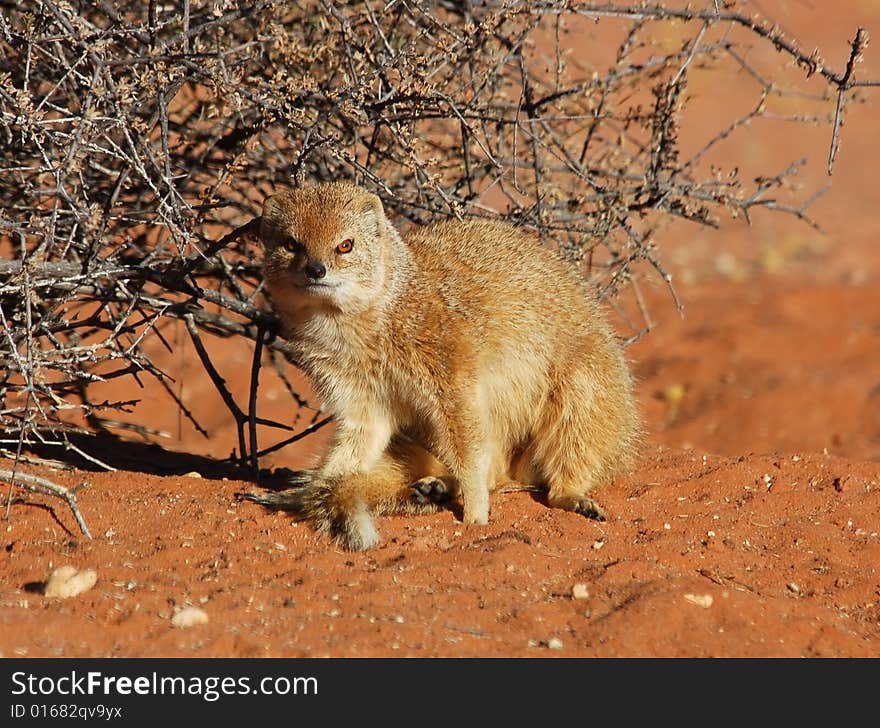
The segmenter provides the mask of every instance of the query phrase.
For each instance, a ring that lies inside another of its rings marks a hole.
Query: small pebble
[[[173,616],[171,622],[174,627],[185,629],[198,625],[209,623],[208,616],[205,611],[197,607],[190,606],[182,609]]]
[[[67,565],[59,567],[53,571],[45,583],[43,592],[45,596],[64,599],[78,595],[90,589],[95,585],[97,578],[96,571],[89,569],[78,571],[75,567]]]
[[[556,637],[553,637],[548,640],[546,644],[549,649],[557,650],[561,650],[563,648],[563,644],[562,640]]]
[[[590,596],[588,588],[586,584],[582,583],[575,583],[572,588],[572,597],[575,599],[586,599]]]
[[[184,477],[195,478],[199,479],[203,478],[202,474],[197,471],[190,471],[185,474]]]
[[[690,603],[705,608],[709,608],[713,603],[713,597],[708,594],[703,595],[685,594],[684,599]]]
[[[686,393],[686,387],[682,384],[676,383],[670,385],[663,389],[662,395],[669,403],[676,403],[682,400]]]

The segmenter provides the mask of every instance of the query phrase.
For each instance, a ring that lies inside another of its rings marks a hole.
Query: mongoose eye
[[[345,254],[351,252],[354,243],[352,239],[347,239],[340,242],[336,247],[336,252],[340,254]]]
[[[288,250],[293,252],[301,248],[301,244],[298,240],[291,236],[286,236],[282,242],[283,247]]]

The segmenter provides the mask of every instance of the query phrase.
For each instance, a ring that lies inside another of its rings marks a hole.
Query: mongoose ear
[[[274,215],[277,215],[280,204],[277,195],[270,195],[263,201],[262,216],[264,218],[270,218]]]
[[[280,226],[284,204],[278,195],[271,195],[264,200],[262,211],[262,215],[258,218],[259,222],[257,236],[264,248],[272,247],[276,241],[277,235],[277,231]]]
[[[379,235],[384,228],[385,220],[384,210],[381,199],[377,196],[371,193],[365,192],[353,199],[350,207],[363,225],[368,228],[374,231],[374,234]]]
[[[359,210],[364,213],[374,212],[383,213],[383,207],[381,199],[375,194],[364,192],[356,200]]]
[[[272,247],[274,238],[272,231],[274,227],[272,223],[264,217],[261,217],[259,226],[256,237],[263,248],[267,250]]]

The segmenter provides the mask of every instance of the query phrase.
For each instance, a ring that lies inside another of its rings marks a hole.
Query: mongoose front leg
[[[368,472],[375,466],[389,445],[393,432],[391,423],[387,418],[374,416],[361,418],[347,417],[339,423],[333,444],[320,469],[320,475],[326,479],[338,478],[345,475]]]
[[[462,462],[451,468],[459,483],[463,502],[463,523],[472,524],[484,525],[488,523],[489,513],[489,487],[491,464],[491,457],[487,452],[476,450],[467,453]]]
[[[389,419],[375,415],[358,417],[349,412],[341,416],[333,444],[323,464],[301,496],[304,507],[301,511],[321,530],[331,532],[349,550],[362,550],[376,545],[381,540],[370,513],[374,478],[368,474],[378,465],[390,443],[393,429]]]
[[[471,477],[465,476],[463,483],[463,519],[464,523],[483,525],[487,524],[489,519],[489,499],[488,480],[489,476],[488,467],[483,468],[479,462],[474,469]]]
[[[491,442],[485,435],[485,428],[480,416],[480,410],[472,404],[481,401],[479,395],[475,399],[453,396],[448,399],[437,434],[439,455],[458,485],[463,500],[463,523],[483,525],[488,523],[489,509],[490,480],[493,476],[493,454]]]

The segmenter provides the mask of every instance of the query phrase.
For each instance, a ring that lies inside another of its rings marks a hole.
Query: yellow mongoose
[[[297,477],[299,487],[279,494],[251,497],[267,506],[296,510],[350,549],[370,548],[380,540],[370,513],[417,512],[435,508],[442,499],[461,495],[464,523],[487,523],[490,490],[547,489],[548,505],[603,519],[602,510],[585,494],[631,464],[639,431],[631,380],[620,346],[579,275],[568,264],[529,235],[506,224],[485,221],[443,222],[418,229],[404,240],[388,220],[378,197],[350,184],[334,183],[276,193],[265,200],[259,229],[265,252],[265,283],[296,357],[337,421],[336,437],[322,466]]]

